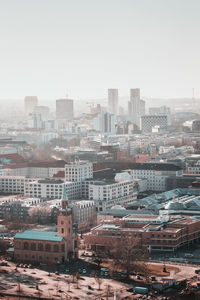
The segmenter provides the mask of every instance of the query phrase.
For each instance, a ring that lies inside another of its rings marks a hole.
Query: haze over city
[[[200,93],[199,84],[200,70],[199,53],[200,49],[199,18],[200,2],[196,0],[139,0],[100,0],[71,1],[67,0],[45,0],[41,1],[29,0],[1,0],[0,5],[0,34],[1,38],[0,69],[0,76],[1,88],[0,99],[23,99],[25,95],[36,95],[45,102],[67,95],[75,99],[98,99],[105,98],[107,87],[120,88],[120,96],[128,96],[128,88],[133,87],[140,87],[142,91],[142,96],[149,98],[167,98],[192,97],[192,88],[195,88],[195,96],[199,97]]]
[[[146,299],[165,300],[200,300],[200,90],[199,82],[200,74],[200,0],[0,0],[0,300],[63,300],[142,300]]]

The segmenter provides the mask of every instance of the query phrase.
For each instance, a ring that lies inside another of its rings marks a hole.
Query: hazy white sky
[[[140,87],[142,95],[149,97],[168,97],[191,96],[193,86],[198,97],[200,93],[200,0],[0,0],[0,98],[22,98],[26,95],[36,95],[42,99],[51,99],[62,97],[67,93],[74,98],[95,98],[106,97],[108,87],[119,88],[119,95],[129,95],[129,88]]]

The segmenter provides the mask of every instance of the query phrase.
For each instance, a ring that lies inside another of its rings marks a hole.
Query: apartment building
[[[123,204],[128,203],[137,199],[137,191],[134,187],[134,185],[133,180],[122,180],[118,182],[114,180],[109,180],[111,181],[105,180],[97,180],[92,182],[93,183],[89,185],[89,198],[90,200],[94,200],[96,202],[97,210],[101,211],[110,208],[115,205]]]
[[[6,175],[15,176],[25,176],[31,178],[51,178],[56,174],[61,171],[64,171],[65,169],[64,167],[66,162],[62,160],[57,160],[59,161],[39,161],[27,163],[9,164],[6,165]]]
[[[180,167],[173,164],[165,163],[142,163],[140,164],[135,164],[133,168],[133,169],[130,170],[130,173],[133,177],[133,179],[147,179],[147,190],[156,191],[165,191],[166,189],[166,178],[171,177],[169,176],[174,176],[178,177],[183,176],[183,169]]]
[[[73,181],[80,182],[84,180],[93,178],[93,165],[91,162],[85,161],[76,160],[73,162],[65,165],[65,180],[68,181],[75,182]]]
[[[62,180],[58,179],[40,179],[42,180],[38,180],[30,181],[25,183],[24,194],[27,197],[36,197],[50,199],[59,199],[62,197],[63,183],[64,183]]]
[[[25,189],[24,188],[26,183],[30,182],[33,179],[26,178],[23,176],[0,176],[0,192],[2,193],[19,194],[24,194]]]
[[[93,218],[96,212],[96,206],[94,201],[88,201],[82,200],[84,201],[77,201],[73,203],[72,208],[73,219],[73,223],[82,224],[80,223],[86,222]]]

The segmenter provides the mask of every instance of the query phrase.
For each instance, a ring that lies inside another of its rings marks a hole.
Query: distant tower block
[[[118,113],[118,106],[119,102],[118,95],[118,89],[108,89],[108,111],[113,114],[117,115]]]
[[[74,114],[74,101],[71,99],[60,99],[56,100],[56,118],[59,119],[73,120]]]
[[[24,100],[24,110],[27,115],[31,114],[33,113],[35,108],[38,104],[38,100],[37,96],[26,96]]]

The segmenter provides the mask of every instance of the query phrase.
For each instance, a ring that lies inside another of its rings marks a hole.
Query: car
[[[88,273],[87,272],[86,269],[83,269],[82,272],[84,274]]]
[[[110,276],[109,275],[109,274],[106,270],[104,273],[105,278],[106,277]]]
[[[70,272],[69,268],[66,268],[65,272],[68,273]]]
[[[185,253],[185,257],[187,258],[191,258],[195,256],[194,255],[190,253]]]

